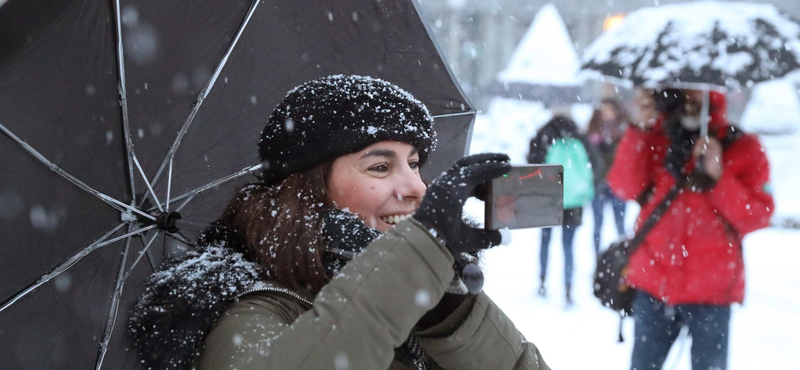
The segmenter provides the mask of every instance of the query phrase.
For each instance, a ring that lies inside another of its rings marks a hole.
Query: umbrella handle
[[[707,138],[708,136],[709,115],[710,105],[710,92],[708,86],[703,86],[702,91],[703,100],[702,98],[701,119],[700,134],[701,138]]]
[[[702,95],[703,97],[702,102],[701,115],[700,138],[703,139],[707,139],[708,137],[709,114],[710,106],[710,94],[709,87],[704,85],[702,89]],[[704,163],[704,154],[700,154],[695,165],[695,172],[705,174],[706,170]]]
[[[704,163],[705,162],[704,158],[705,154],[700,154],[698,157],[696,162],[694,171],[695,173],[704,174],[706,173],[706,169]]]

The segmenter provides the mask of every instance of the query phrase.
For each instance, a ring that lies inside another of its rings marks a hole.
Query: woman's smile
[[[409,214],[385,216],[380,217],[380,220],[388,224],[392,224],[392,225],[400,222],[401,221],[406,219],[406,218],[411,216],[410,212]]]

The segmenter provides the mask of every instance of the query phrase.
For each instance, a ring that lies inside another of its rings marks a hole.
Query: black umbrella
[[[0,359],[3,369],[138,368],[124,329],[130,307],[141,292],[141,283],[167,256],[188,247],[205,224],[216,218],[236,187],[254,178],[251,173],[259,168],[255,141],[269,113],[289,89],[310,79],[336,73],[370,75],[396,83],[424,102],[435,117],[440,143],[423,175],[429,179],[463,155],[475,111],[459,88],[420,17],[418,5],[412,0],[271,1],[227,0],[121,0],[115,1],[13,0],[0,3],[0,259]]]
[[[693,88],[701,90],[749,87],[755,83],[781,77],[800,67],[800,25],[786,13],[771,4],[756,4],[716,1],[703,1],[644,8],[632,12],[615,28],[603,34],[585,49],[582,58],[582,68],[591,74],[644,87],[660,87]],[[707,98],[703,107],[707,111]]]

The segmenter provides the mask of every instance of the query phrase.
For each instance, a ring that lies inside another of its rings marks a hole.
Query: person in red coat
[[[682,326],[687,328],[693,339],[691,353],[693,369],[726,369],[731,304],[743,302],[745,283],[742,238],[747,233],[767,226],[775,205],[769,191],[769,164],[764,150],[756,136],[744,133],[727,122],[725,96],[715,92],[710,92],[709,133],[707,139],[700,136],[702,92],[695,90],[671,90],[655,91],[637,90],[633,106],[634,124],[627,129],[619,144],[614,162],[609,172],[608,183],[615,194],[623,199],[639,201],[642,207],[636,223],[639,227],[680,178],[686,184],[641,245],[630,257],[627,282],[638,291],[633,306],[635,337],[631,369],[660,369]]]

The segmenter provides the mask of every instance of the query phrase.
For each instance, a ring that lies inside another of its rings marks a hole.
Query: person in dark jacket
[[[684,186],[635,252],[630,257],[626,281],[638,291],[633,304],[635,335],[631,369],[660,369],[682,327],[687,327],[692,339],[692,369],[726,369],[731,304],[743,302],[745,284],[742,239],[747,233],[767,226],[774,207],[773,199],[769,192],[769,163],[757,136],[744,133],[726,121],[725,95],[711,91],[710,98],[708,137],[701,137],[700,132],[703,92],[695,90],[668,90],[649,93],[639,89],[636,93],[635,124],[627,129],[619,145],[608,178],[612,190],[623,199],[640,201],[642,208],[637,220],[637,227],[650,216],[656,206],[680,181]]]
[[[604,216],[604,209],[606,202],[611,204],[618,237],[623,237],[625,233],[624,221],[626,202],[613,194],[608,186],[606,179],[609,166],[613,161],[617,146],[628,123],[628,116],[620,102],[612,98],[606,98],[601,100],[600,104],[591,117],[587,131],[587,139],[593,150],[601,156],[603,163],[607,164],[595,179],[595,195],[591,202],[594,219],[594,244],[596,255],[600,252],[601,234]]]
[[[598,155],[591,151],[585,136],[579,133],[578,127],[572,119],[562,115],[556,115],[537,132],[535,137],[531,139],[529,151],[527,158],[528,163],[535,164],[547,163],[552,164],[560,164],[564,166],[564,210],[562,232],[562,242],[564,253],[565,298],[568,305],[572,304],[571,292],[573,271],[573,241],[576,230],[582,223],[582,215],[583,205],[591,200],[594,195],[594,181],[595,177],[602,166]],[[546,295],[545,285],[547,270],[547,265],[552,228],[543,228],[541,232],[540,257],[540,285],[538,293],[541,297]]]
[[[426,187],[418,174],[436,144],[432,118],[423,104],[395,85],[370,77],[337,75],[310,81],[290,91],[271,115],[259,142],[259,152],[264,164],[260,179],[239,189],[218,220],[201,235],[200,248],[149,277],[144,294],[135,307],[129,327],[145,365],[154,369],[518,369],[548,369],[535,345],[526,341],[503,312],[483,293],[469,288],[476,277],[469,269],[472,254],[501,242],[500,232],[473,228],[461,221],[462,207],[472,188],[510,170],[508,156],[488,153],[464,158]],[[464,267],[459,275],[453,267]]]

